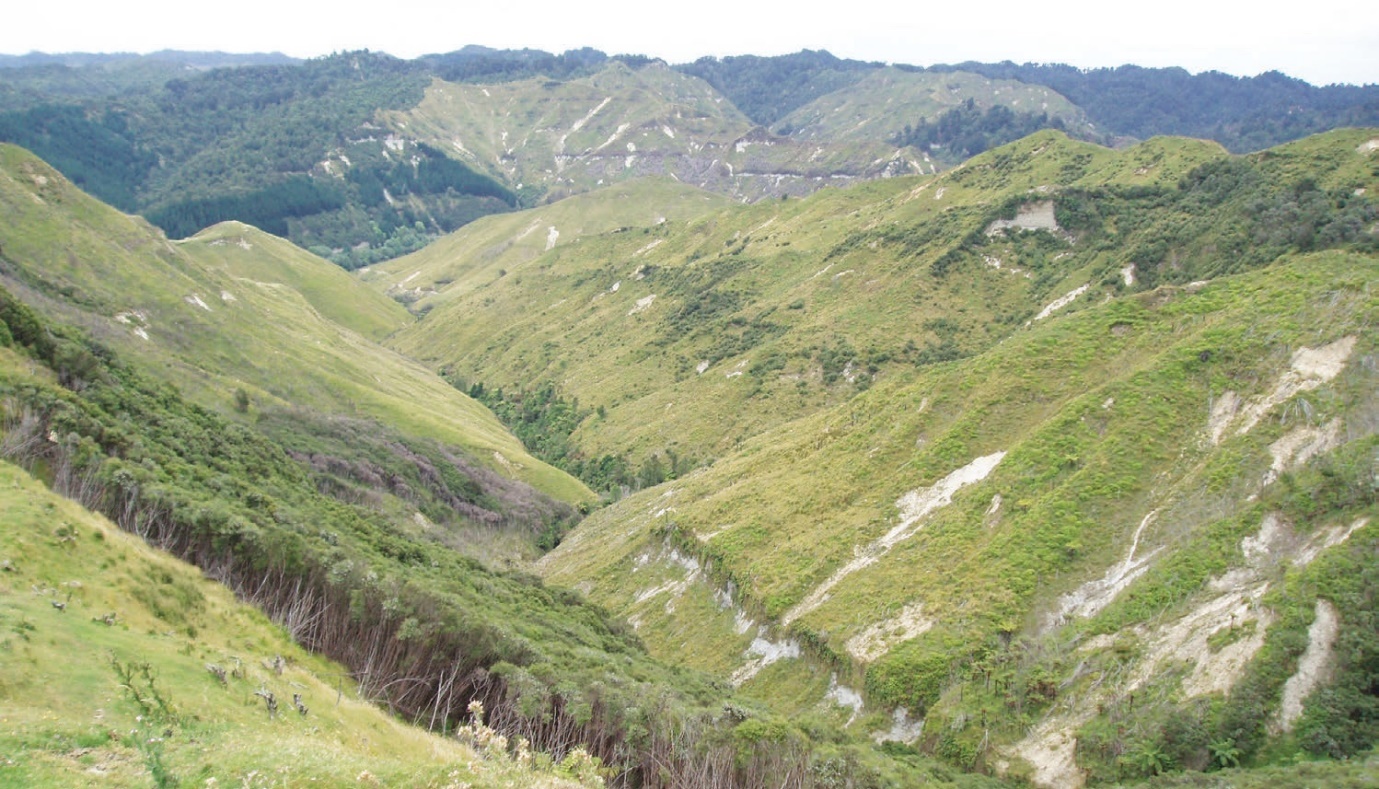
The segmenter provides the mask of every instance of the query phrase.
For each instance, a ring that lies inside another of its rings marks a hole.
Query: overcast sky
[[[1379,83],[1379,15],[1371,1],[1325,0],[1286,4],[1206,0],[1161,0],[1139,3],[1075,0],[908,1],[860,0],[823,4],[721,0],[634,2],[630,0],[431,2],[400,0],[300,4],[289,0],[253,0],[207,5],[168,0],[40,0],[10,4],[0,31],[0,53],[148,51],[163,49],[280,52],[303,58],[363,47],[404,57],[455,50],[467,44],[562,51],[587,45],[614,54],[645,54],[679,64],[704,55],[781,54],[804,49],[826,49],[840,57],[924,65],[965,61],[1063,62],[1082,67],[1122,65],[1181,66],[1192,71],[1215,70],[1246,76],[1273,69],[1316,83]]]

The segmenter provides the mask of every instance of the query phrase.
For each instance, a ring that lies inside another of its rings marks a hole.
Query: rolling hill
[[[1065,121],[1069,129],[1086,127],[1081,111],[1063,96],[1045,87],[1009,80],[993,80],[977,74],[957,72],[945,74],[887,68],[873,71],[856,83],[818,98],[786,115],[771,127],[777,132],[798,139],[837,142],[847,140],[890,140],[900,135],[906,125],[912,125],[922,119],[933,121],[944,111],[958,106],[970,99],[979,107],[1006,106],[1015,111],[1032,112]]]
[[[401,433],[463,449],[481,466],[536,486],[558,499],[577,501],[589,495],[577,481],[533,458],[488,411],[422,367],[383,348],[373,341],[410,322],[410,316],[392,300],[362,287],[339,268],[272,235],[235,223],[216,226],[185,242],[171,243],[144,221],[123,215],[82,193],[44,163],[12,145],[0,148],[0,198],[10,219],[0,231],[0,262],[5,285],[134,357],[208,407],[226,412],[295,409],[380,422]]]
[[[1117,150],[1045,130],[939,171],[904,156],[872,156],[865,139],[902,117],[1001,96],[1080,123],[1077,109],[1033,86],[838,66],[847,93],[802,94],[783,124],[840,141],[788,140],[755,126],[705,84],[664,66],[571,58],[568,79],[465,84],[432,80],[420,104],[379,115],[382,151],[453,154],[552,202],[475,221],[422,250],[350,275],[316,255],[240,222],[219,223],[175,244],[150,225],[95,202],[30,153],[0,146],[0,451],[49,484],[200,567],[286,626],[298,642],[344,663],[363,689],[408,718],[450,728],[471,699],[484,702],[494,731],[526,738],[556,761],[581,744],[623,785],[835,785],[987,782],[992,776],[1050,786],[1115,783],[1368,781],[1375,769],[1376,427],[1379,129],[1341,129],[1241,156],[1212,142],[1160,136]],[[115,755],[156,770],[208,771],[191,753],[147,748]],[[46,777],[74,769],[66,745],[38,748]],[[341,148],[311,177],[347,179],[354,160]],[[857,183],[843,165],[860,161],[894,176]],[[125,585],[157,617],[158,595],[132,581]],[[185,688],[196,668],[158,657]],[[45,551],[74,550],[61,528]]]
[[[793,715],[834,708],[837,721],[973,768],[1055,785],[1137,779],[1176,769],[1217,769],[1299,757],[1361,753],[1374,742],[1367,706],[1371,575],[1359,570],[1372,548],[1374,426],[1372,325],[1376,238],[1374,130],[1337,131],[1241,158],[1208,143],[1162,137],[1119,152],[1043,132],[931,178],[892,180],[636,227],[548,249],[495,278],[472,247],[454,249],[425,316],[389,342],[451,371],[453,378],[518,400],[558,396],[576,404],[567,468],[619,451],[639,474],[621,492],[649,488],[594,513],[539,565],[547,580],[579,589],[630,621],[655,655],[709,672]],[[394,271],[442,271],[439,260],[401,260]],[[1303,664],[1329,665],[1325,691],[1310,677]]]

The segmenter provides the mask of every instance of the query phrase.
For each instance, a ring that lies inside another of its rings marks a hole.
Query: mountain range
[[[480,216],[539,204],[629,178],[659,174],[740,199],[806,194],[825,186],[937,170],[1041,128],[1058,128],[1080,138],[1116,145],[1165,133],[1217,139],[1236,153],[1258,149],[1338,126],[1379,124],[1379,87],[1313,86],[1273,72],[1252,78],[1130,67],[1084,71],[1058,66],[968,64],[922,68],[847,60],[808,50],[788,56],[708,58],[674,67],[642,56],[609,56],[592,48],[562,53],[470,47],[406,62],[380,53],[352,52],[299,62],[277,55],[165,52],[148,55],[29,55],[0,62],[0,139],[31,149],[92,193],[125,211],[138,212],[178,239],[220,220],[245,220],[351,269],[408,253]]]

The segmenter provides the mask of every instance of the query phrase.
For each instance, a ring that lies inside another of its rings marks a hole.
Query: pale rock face
[[[924,520],[935,511],[951,503],[952,497],[959,489],[985,479],[1007,454],[1002,451],[978,458],[951,473],[931,487],[913,490],[901,496],[896,502],[901,521],[877,540],[857,551],[857,556],[835,571],[832,576],[813,590],[800,602],[782,616],[780,625],[785,626],[822,605],[827,600],[832,589],[850,575],[875,563],[897,545],[915,534],[923,525]]]
[[[1309,641],[1308,646],[1299,660],[1297,671],[1285,683],[1281,705],[1275,725],[1283,732],[1291,731],[1302,714],[1305,701],[1323,680],[1331,663],[1334,644],[1339,633],[1340,616],[1334,605],[1320,598],[1316,603],[1314,620],[1308,631]]]

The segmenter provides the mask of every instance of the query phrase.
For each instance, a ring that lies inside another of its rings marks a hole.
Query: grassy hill
[[[530,210],[485,218],[441,239],[424,250],[362,271],[357,276],[365,283],[411,305],[414,312],[427,312],[441,303],[472,292],[510,273],[520,275],[528,263],[554,248],[576,243],[585,238],[670,223],[684,223],[726,208],[731,202],[722,196],[663,178],[642,178],[599,189]]]
[[[0,148],[0,202],[14,223],[0,229],[0,275],[27,308],[1,290],[0,447],[46,481],[222,579],[409,717],[455,723],[469,698],[492,701],[496,725],[557,755],[582,742],[632,782],[822,785],[851,771],[878,782],[963,781],[932,762],[1054,786],[1151,780],[1182,770],[1220,772],[1222,781],[1366,780],[1374,742],[1376,439],[1374,282],[1379,281],[1379,130],[1353,128],[1238,157],[1212,143],[1159,137],[1119,152],[1044,131],[943,172],[740,206],[667,179],[641,179],[476,224],[433,248],[350,278],[320,259],[241,224],[222,224],[180,244],[84,196],[38,159]],[[617,499],[565,535],[572,511],[497,472],[577,502],[588,488],[528,455],[496,418],[458,390],[487,402],[549,459]],[[487,530],[553,549],[536,567],[552,586],[460,556]]]
[[[571,592],[545,586],[527,573],[493,570],[464,554],[452,535],[424,516],[397,520],[385,499],[405,497],[418,476],[401,478],[371,463],[378,427],[363,425],[344,456],[305,453],[281,442],[279,429],[237,424],[182,399],[178,393],[78,331],[48,320],[0,289],[0,451],[57,491],[105,514],[125,529],[195,565],[285,628],[298,644],[342,662],[360,691],[409,721],[458,734],[499,765],[445,770],[447,781],[473,774],[526,784],[532,780],[521,766],[632,785],[693,783],[806,786],[844,770],[878,782],[981,786],[915,754],[891,755],[822,721],[788,721],[698,673],[657,663],[623,625]],[[194,754],[165,744],[180,732],[197,733],[177,695],[217,671],[157,659],[111,665],[150,732],[137,731],[149,777],[166,786],[184,769],[215,777],[209,763],[246,771],[269,759],[277,776],[297,763],[315,770],[314,757],[284,765],[284,747],[311,747],[287,736],[260,758],[252,739],[196,739]],[[97,554],[104,578],[132,595],[172,629],[153,631],[196,663],[218,653],[220,620],[205,614],[206,584],[180,583],[170,570],[125,575]],[[447,506],[470,518],[527,516],[535,508],[444,451],[412,455],[422,484],[449,485]],[[44,546],[15,546],[12,560],[0,556],[0,573],[38,572],[29,561],[80,549],[87,535],[74,519],[51,522],[48,498],[18,494],[41,507]],[[64,613],[85,602],[84,564],[71,561],[30,588],[39,600],[22,608],[14,632],[22,640],[30,638],[33,608]],[[105,730],[83,731],[75,740],[22,740],[21,747],[105,762]],[[401,782],[426,785],[435,773],[404,744],[377,769]],[[277,689],[276,682],[244,665],[247,674],[227,668],[225,686],[243,692],[242,678]],[[381,734],[339,761],[346,770],[370,761],[372,743],[392,744]],[[220,653],[238,669],[255,650],[246,642],[226,642]],[[115,627],[126,616],[118,610],[90,627]],[[22,695],[16,703],[26,719],[37,703]],[[319,687],[290,673],[297,693]],[[95,602],[119,606],[119,595],[101,593]],[[209,703],[194,707],[219,720],[222,713]],[[309,430],[315,417],[307,414],[294,429]],[[69,735],[74,723],[52,723]],[[201,628],[214,629],[201,646]]]
[[[537,78],[497,84],[464,84],[433,81],[420,105],[410,110],[381,115],[395,132],[421,140],[546,201],[636,177],[665,176],[738,198],[755,199],[768,195],[806,194],[827,183],[842,183],[909,169],[907,162],[896,159],[896,149],[878,140],[841,145],[802,143],[765,134],[706,83],[655,63],[636,69],[615,61],[594,75],[562,81]]]
[[[985,256],[1007,258],[1006,270],[980,264],[961,276],[933,277],[932,267],[1000,217],[1004,202],[1031,200],[1028,190],[1079,178],[1094,183],[1126,178],[1147,185],[1173,183],[1194,164],[1222,154],[1211,145],[1163,140],[1121,154],[1043,134],[963,170],[930,181],[894,179],[796,201],[771,201],[711,214],[683,223],[651,224],[555,247],[504,277],[464,274],[486,270],[475,245],[453,254],[453,282],[436,288],[432,312],[389,342],[404,353],[447,367],[470,384],[533,389],[548,383],[592,410],[573,438],[588,456],[627,451],[634,466],[653,454],[671,452],[703,461],[720,456],[751,435],[826,405],[843,401],[890,371],[975,352],[1000,339],[1048,304],[1106,268],[1105,252],[1042,235],[991,241]],[[1136,176],[1128,162],[1170,161]],[[404,258],[393,271],[415,271]],[[979,283],[984,297],[971,296]]]
[[[581,589],[631,622],[654,654],[708,671],[792,714],[831,709],[837,723],[905,741],[964,766],[1033,778],[1042,784],[1136,779],[1179,768],[1201,769],[1362,752],[1374,742],[1366,705],[1369,575],[1346,573],[1347,585],[1323,581],[1371,550],[1373,420],[1371,346],[1376,240],[1374,129],[1334,132],[1239,158],[1210,143],[1161,137],[1118,152],[1043,132],[928,179],[898,179],[595,236],[545,251],[499,278],[488,275],[480,257],[457,251],[425,317],[392,339],[399,349],[450,369],[459,381],[503,394],[528,419],[527,403],[573,414],[565,460],[572,468],[620,451],[641,493],[595,513],[540,565],[546,578]],[[1283,730],[1282,694],[1306,652],[1320,600],[1348,611],[1330,681]]]
[[[7,758],[0,765],[0,782],[16,786],[79,786],[95,781],[107,786],[243,785],[248,786],[367,783],[424,787],[528,785],[577,786],[548,765],[544,773],[484,754],[455,740],[404,724],[361,698],[346,668],[304,650],[254,608],[237,601],[222,585],[47,489],[17,467],[0,460],[0,625],[6,665],[0,686],[1,746]],[[9,349],[0,349],[0,365],[9,367],[18,361]],[[279,705],[272,717],[260,692],[271,693]]]
[[[1266,264],[1287,251],[1372,241],[1373,208],[1361,191],[1374,182],[1365,131],[1354,130],[1292,144],[1251,159],[1232,158],[1214,144],[1163,137],[1119,152],[1043,132],[930,179],[891,179],[796,201],[769,201],[676,223],[649,225],[556,246],[502,278],[489,273],[475,247],[451,254],[453,279],[425,298],[435,309],[389,341],[402,352],[450,370],[469,386],[533,391],[548,385],[584,408],[570,441],[585,459],[623,452],[634,469],[652,457],[672,473],[724,456],[754,434],[850,397],[891,374],[980,352],[1047,316],[1164,283],[1182,284]]]
[[[1375,376],[1370,364],[1376,304],[1368,290],[1379,273],[1374,257],[1324,253],[1191,288],[1167,286],[1050,320],[970,359],[894,375],[848,403],[753,438],[711,467],[624,500],[593,515],[541,564],[550,581],[577,586],[632,622],[653,653],[716,673],[787,710],[839,703],[838,716],[882,737],[900,722],[926,720],[920,746],[967,766],[1006,771],[1049,785],[1124,779],[1175,768],[1215,766],[1207,744],[1228,742],[1234,761],[1261,762],[1296,752],[1327,756],[1372,746],[1374,727],[1351,683],[1363,688],[1376,646],[1369,626],[1373,573],[1358,571],[1372,550]],[[1295,673],[1320,599],[1343,611],[1331,692],[1315,694],[1290,735],[1271,731],[1284,681]],[[1198,733],[1189,741],[1175,726],[1186,717]]]
[[[975,74],[959,72],[944,74],[886,68],[872,71],[856,83],[818,98],[784,116],[772,128],[779,133],[800,139],[836,142],[844,140],[889,140],[900,135],[906,125],[913,125],[921,119],[934,120],[944,111],[959,106],[971,98],[981,109],[1002,104],[1018,112],[1032,112],[1063,120],[1072,128],[1085,124],[1080,110],[1066,98],[1047,87],[1010,80],[994,80]]]
[[[577,481],[531,457],[491,413],[424,368],[377,345],[370,337],[380,337],[410,320],[404,310],[386,298],[359,285],[332,264],[252,228],[236,224],[222,225],[175,245],[144,221],[125,216],[85,195],[41,161],[11,145],[0,149],[0,198],[10,219],[0,231],[4,281],[55,314],[79,323],[108,343],[139,358],[205,405],[226,412],[236,408],[236,390],[248,396],[241,410],[300,408],[382,422],[407,435],[441,441],[472,453],[479,464],[534,485],[556,498],[577,501],[588,495]]]

